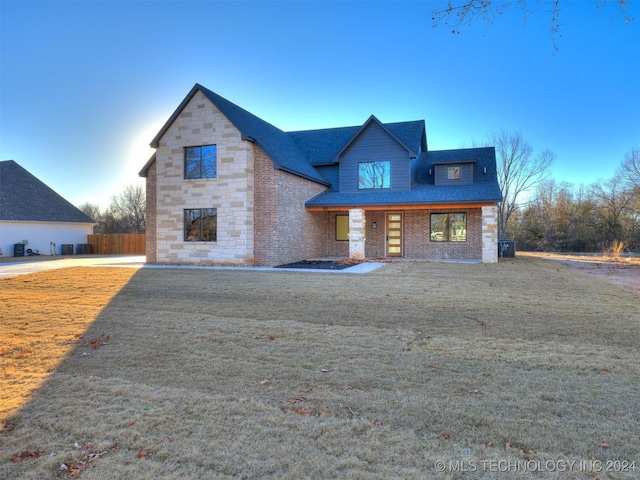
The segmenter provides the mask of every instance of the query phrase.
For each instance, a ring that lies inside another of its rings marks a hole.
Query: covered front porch
[[[405,259],[439,261],[478,261],[484,263],[497,263],[497,208],[493,205],[465,205],[443,206],[434,205],[429,206],[373,207],[348,207],[326,210],[329,240],[326,255],[330,257],[345,257],[356,260],[382,260]]]

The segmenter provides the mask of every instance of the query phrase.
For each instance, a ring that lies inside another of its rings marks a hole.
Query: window
[[[206,208],[204,209],[190,209],[184,210],[184,241],[216,242],[217,238],[217,209],[213,208]]]
[[[431,233],[430,235],[431,241],[438,242],[466,242],[466,236],[467,222],[466,213],[452,213],[450,214],[431,214]]]
[[[216,156],[217,152],[217,145],[209,145],[207,146],[189,147],[185,148],[185,162],[184,179],[195,179],[216,178],[217,174]]]
[[[461,167],[459,166],[450,166],[448,167],[447,168],[447,179],[450,180],[458,180],[460,179],[461,171]]]
[[[374,161],[372,162],[362,162],[358,164],[358,189],[383,189],[390,188],[390,161]]]
[[[336,238],[335,236],[336,241],[349,241],[349,215],[336,215],[335,219],[336,223]]]

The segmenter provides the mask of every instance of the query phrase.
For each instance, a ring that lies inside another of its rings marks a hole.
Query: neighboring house
[[[255,265],[273,266],[319,257],[442,259],[475,260],[487,263],[497,262],[497,203],[503,198],[497,181],[494,147],[437,151],[428,151],[424,120],[384,124],[372,115],[362,126],[291,132],[283,131],[196,83],[150,144],[156,151],[139,174],[147,179],[147,261],[158,263]]]
[[[78,244],[82,245],[87,244],[87,235],[93,232],[94,221],[14,161],[0,161],[0,248],[3,257],[12,257],[16,253],[26,255],[28,250],[45,255],[62,254],[63,245],[72,245],[75,253]]]

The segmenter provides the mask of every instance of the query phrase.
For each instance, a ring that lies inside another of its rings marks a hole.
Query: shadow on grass
[[[7,422],[0,436],[0,465],[6,478],[55,478],[75,473],[92,478],[334,478],[345,476],[368,478],[434,478],[436,460],[475,459],[632,459],[639,427],[633,413],[639,411],[638,348],[640,308],[634,295],[541,259],[523,259],[491,265],[396,263],[365,276],[296,273],[177,269],[142,269],[127,277],[117,269],[71,269],[4,283],[0,296],[15,322],[15,334],[35,343],[22,365],[25,376],[39,364],[54,362],[47,348],[58,341],[69,349],[44,383]],[[42,453],[11,463],[11,456],[25,451]],[[17,308],[19,297],[25,299],[24,313]],[[565,478],[581,478],[584,472],[569,473]],[[94,302],[103,293],[104,305]]]

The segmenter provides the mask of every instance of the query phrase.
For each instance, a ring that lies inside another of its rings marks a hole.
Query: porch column
[[[498,263],[498,223],[497,206],[482,206],[482,263]]]
[[[365,213],[363,209],[356,209],[349,209],[349,258],[353,259],[364,260],[365,258]]]

